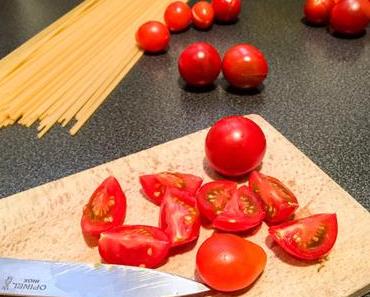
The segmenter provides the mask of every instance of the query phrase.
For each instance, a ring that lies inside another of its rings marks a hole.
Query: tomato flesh
[[[241,0],[212,0],[212,4],[215,12],[215,17],[218,21],[227,23],[236,21],[241,11]]]
[[[266,254],[261,247],[253,243],[238,236],[230,234],[218,234],[216,233],[202,243],[198,251],[196,257],[196,266],[197,272],[203,282],[212,288],[219,291],[229,292],[239,290],[247,287],[253,283],[263,271],[265,267],[267,259]]]
[[[265,216],[264,208],[261,201],[259,197],[251,191],[245,186],[243,186],[236,190],[233,194],[230,200],[228,201],[223,210],[213,221],[213,226],[218,229],[225,231],[232,232],[239,232],[248,230],[257,226],[262,223]]]
[[[182,173],[174,172],[162,172],[157,174],[145,175],[140,176],[140,181],[143,190],[149,200],[158,205],[160,205],[166,190],[170,186],[189,193],[194,196],[201,185],[203,180],[199,177],[194,175]]]
[[[327,24],[329,21],[331,11],[335,4],[333,0],[306,0],[305,6],[304,7],[304,11],[305,17],[308,22],[312,24],[319,25]]]
[[[204,30],[208,29],[213,25],[214,17],[214,10],[211,4],[206,1],[198,1],[192,8],[192,16],[193,24],[196,28]]]
[[[264,134],[260,127],[254,122],[242,116],[229,116],[221,119],[212,126],[207,135],[205,147],[207,160],[211,168],[226,176],[239,176],[245,174],[259,166],[264,156],[266,148],[266,139]]]
[[[91,196],[88,203],[84,206],[83,213],[81,220],[81,227],[84,234],[93,237],[99,237],[101,233],[123,223],[126,215],[126,197],[117,180],[112,176],[110,176],[101,183]]]
[[[337,237],[338,227],[336,214],[317,214],[312,216],[284,223],[276,226],[270,227],[269,232],[275,241],[288,253],[297,258],[305,260],[317,260],[328,254],[334,245]]]
[[[149,226],[137,225],[119,226],[101,234],[99,241],[99,252],[102,258],[106,263],[123,265],[136,266],[151,268],[157,267],[164,263],[168,256],[170,245],[169,239],[165,232],[158,228]]]
[[[191,8],[185,3],[180,1],[176,1],[168,5],[168,6],[165,11],[164,18],[166,23],[168,27],[171,32],[178,32],[182,31],[186,29],[190,26],[192,19],[192,15]]]
[[[283,184],[277,179],[269,176],[264,175],[254,170],[249,177],[249,188],[259,196],[262,200],[265,206],[266,215],[265,219],[268,223],[273,224],[279,223],[287,220],[295,211],[299,207],[298,202],[294,194]]]
[[[161,203],[160,216],[160,221],[159,225],[161,229],[165,231],[171,242],[172,247],[183,245],[193,241],[199,237],[200,227],[200,218],[195,197],[186,192],[173,188],[168,188]]]
[[[167,26],[157,21],[149,21],[140,26],[136,34],[136,40],[140,48],[147,52],[152,53],[158,53],[162,52],[166,50],[169,44],[170,38],[170,34]]]

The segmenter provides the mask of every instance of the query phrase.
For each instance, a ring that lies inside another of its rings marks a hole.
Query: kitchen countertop
[[[364,206],[370,211],[369,187],[370,183],[370,115],[370,54],[369,33],[357,39],[341,39],[328,34],[326,28],[313,28],[302,24],[302,1],[292,0],[245,0],[241,19],[234,25],[215,25],[210,32],[201,32],[191,29],[184,33],[173,36],[169,53],[157,56],[144,56],[114,91],[109,98],[75,137],[71,137],[66,129],[57,126],[41,140],[37,139],[35,128],[28,129],[18,126],[0,130],[0,198],[44,183],[150,147],[207,127],[224,115],[258,113],[271,123]],[[258,47],[265,53],[270,65],[270,74],[259,92],[251,93],[232,90],[220,76],[215,87],[206,91],[188,90],[177,76],[177,58],[182,49],[193,41],[211,41],[223,54],[228,47],[241,42],[248,42]],[[4,56],[80,2],[76,0],[0,0],[0,57]]]

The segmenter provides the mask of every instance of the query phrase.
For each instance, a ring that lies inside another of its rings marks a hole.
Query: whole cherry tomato
[[[209,131],[207,135],[205,144],[206,156],[211,167],[220,173],[227,176],[239,176],[245,174],[259,166],[264,156],[266,148],[266,139],[264,134],[260,127],[254,122],[242,116],[230,116],[223,118],[215,123]]]
[[[211,4],[206,1],[199,1],[192,7],[192,11],[193,23],[196,28],[201,29],[203,30],[208,29],[213,25],[214,17],[214,10]]]
[[[194,86],[204,86],[212,84],[217,78],[221,70],[221,59],[219,54],[215,48],[211,45],[207,43],[202,42],[198,42],[192,44],[185,49],[181,54],[178,61],[178,68],[181,76],[189,85]]]
[[[168,27],[171,32],[177,32],[182,31],[189,27],[191,23],[192,19],[192,15],[191,8],[185,3],[180,1],[176,1],[168,5],[168,6],[165,11],[164,18],[166,23]]]
[[[239,290],[244,288],[252,284],[264,270],[266,264],[267,258],[265,251],[259,246],[238,236],[230,234],[218,234],[216,233],[202,243],[198,251],[196,257],[196,269],[201,279],[208,285],[214,289],[227,292]]]
[[[304,7],[304,11],[305,17],[308,22],[316,25],[320,25],[327,24],[329,21],[331,11],[335,4],[333,0],[306,0],[305,6]]]
[[[268,72],[268,64],[266,59],[262,52],[254,46],[247,44],[240,44],[231,48],[225,53],[222,66],[223,73],[227,81],[233,86],[239,88],[254,88],[260,85],[266,79]]]
[[[159,22],[155,21],[150,21],[145,23],[140,27],[136,33],[136,40],[138,44],[144,51],[152,53],[158,53],[163,51],[167,49],[170,39],[170,34],[168,28],[163,24]]]
[[[223,22],[227,22],[225,23],[236,21],[241,11],[241,0],[213,0],[212,3],[215,14],[216,21],[217,20]]]
[[[366,28],[369,22],[369,19],[365,12],[366,8],[362,1],[356,0],[342,0],[337,3],[332,10],[330,20],[330,25],[333,31],[344,34],[349,35],[356,35],[362,33]]]

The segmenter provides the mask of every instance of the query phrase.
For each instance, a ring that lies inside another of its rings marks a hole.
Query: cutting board
[[[119,180],[128,200],[127,224],[142,224],[157,225],[159,209],[144,198],[140,190],[138,176],[143,174],[164,171],[176,171],[192,173],[203,177],[206,182],[219,177],[208,167],[204,157],[204,142],[207,130],[204,130],[113,161],[9,197],[0,201],[0,256],[34,259],[89,262],[95,263],[101,261],[96,247],[90,247],[85,243],[80,228],[80,220],[82,208],[96,187],[109,175],[113,175]],[[296,215],[301,216],[325,212],[336,212],[338,217],[339,232],[337,241],[326,262],[310,265],[294,259],[286,254],[268,237],[267,226],[263,224],[259,232],[247,238],[261,245],[267,253],[268,260],[265,272],[251,288],[236,295],[253,297],[262,296],[338,297],[361,296],[370,290],[370,214],[347,193],[292,144],[260,116],[252,115],[247,116],[260,125],[267,137],[267,151],[260,172],[277,177],[290,187],[297,197],[301,206]],[[194,274],[196,252],[200,244],[211,235],[212,230],[202,229],[197,245],[188,252],[172,256],[160,270],[192,278]],[[220,294],[215,296],[228,296]]]

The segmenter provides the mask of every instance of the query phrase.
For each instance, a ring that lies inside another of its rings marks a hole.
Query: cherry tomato
[[[175,32],[177,32],[182,31],[186,29],[190,26],[192,19],[192,12],[190,7],[185,3],[180,1],[176,1],[168,5],[168,6],[165,11],[164,18],[167,25],[170,31]]]
[[[234,22],[238,17],[241,11],[241,0],[212,0],[212,4],[215,12],[215,16],[216,20],[223,22],[229,23],[230,22]]]
[[[237,188],[237,183],[235,182],[224,180],[219,180],[204,184],[198,192],[197,196],[198,206],[200,211],[203,216],[211,222],[223,211],[226,205],[230,200],[233,194]]]
[[[137,225],[132,225],[130,226],[119,226],[101,234],[99,241],[99,252],[103,260],[107,263],[152,268],[157,267],[164,263],[168,256],[170,245],[169,239],[165,232],[158,228],[149,226]]]
[[[215,123],[209,131],[207,135],[205,146],[206,156],[211,167],[220,173],[227,176],[239,176],[245,174],[259,166],[264,156],[266,148],[266,140],[263,132],[257,124],[250,120],[242,116],[230,116],[223,118]]]
[[[238,236],[230,234],[214,234],[201,245],[196,256],[196,266],[198,274],[202,280],[209,286],[218,291],[230,292],[242,289],[252,284],[264,270],[267,259],[266,254],[261,247],[253,243]]]
[[[207,43],[202,42],[198,42],[190,45],[182,52],[179,58],[178,63],[178,68],[181,76],[189,85],[194,86],[204,86],[212,84],[217,78],[221,70],[221,59],[219,54],[215,48],[211,45]]]
[[[336,214],[317,214],[312,216],[292,221],[287,222],[277,226],[270,227],[269,232],[275,241],[288,253],[297,258],[307,260],[316,260],[321,258],[327,254],[332,248],[336,241],[338,229]]]
[[[90,198],[88,204],[84,206],[83,213],[81,220],[81,227],[84,234],[93,237],[99,237],[101,233],[123,223],[126,215],[126,198],[117,180],[111,176],[104,180],[94,192]]]
[[[236,191],[234,193],[230,200],[226,203],[225,207],[219,215],[214,219],[213,224],[214,227],[221,230],[231,232],[239,232],[248,230],[261,224],[265,216],[264,208],[262,202],[258,196],[251,191],[246,187],[246,186],[242,186]]]
[[[265,205],[266,215],[265,220],[269,223],[273,224],[285,221],[291,216],[298,207],[298,203],[296,198],[294,194],[284,185],[277,179],[269,176],[264,175],[254,170],[249,177],[249,188],[257,194],[261,198]]]
[[[254,46],[247,44],[239,44],[227,50],[224,56],[222,67],[223,73],[227,81],[233,86],[239,88],[254,88],[260,85],[266,79],[268,72],[268,64],[266,59],[262,52]]]
[[[196,203],[195,197],[183,191],[181,191],[175,188],[168,188],[161,204],[160,215],[160,228],[165,231],[171,241],[172,247],[182,245],[194,241],[199,237],[200,225],[200,218]]]
[[[333,0],[306,0],[305,6],[304,7],[304,11],[305,17],[308,22],[313,24],[320,25],[327,24],[329,21],[331,11],[335,4]]]
[[[157,21],[150,21],[145,23],[140,27],[136,33],[136,40],[138,44],[144,51],[152,53],[157,53],[165,51],[167,49],[170,39],[170,34],[168,28],[163,24]]]
[[[192,15],[193,23],[196,28],[201,29],[203,30],[208,29],[213,25],[214,17],[214,11],[212,5],[206,1],[198,1],[192,8]]]
[[[140,176],[140,182],[142,186],[144,192],[150,201],[158,205],[160,204],[162,200],[166,190],[170,186],[189,193],[194,196],[201,185],[203,180],[200,177],[189,174],[174,172],[162,172],[160,173]]]
[[[342,0],[337,3],[332,10],[331,14],[330,23],[332,29],[336,32],[349,35],[355,35],[359,34],[365,30],[368,24],[369,20],[361,5],[361,2],[357,0]]]

